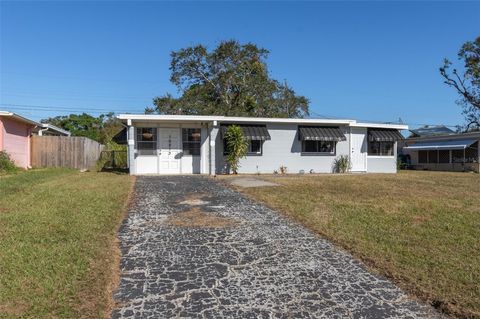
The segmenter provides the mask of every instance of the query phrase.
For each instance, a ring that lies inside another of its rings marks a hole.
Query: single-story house
[[[410,166],[415,169],[430,170],[453,171],[471,171],[480,172],[480,132],[469,132],[471,133],[435,135],[423,137],[409,138],[402,141],[402,151],[403,155],[409,158]]]
[[[26,169],[31,167],[30,156],[30,147],[32,131],[41,124],[23,117],[15,113],[4,111],[0,111],[0,150],[8,153],[17,166]]]
[[[131,174],[225,174],[229,169],[225,159],[225,146],[224,135],[228,126],[233,124],[241,126],[245,137],[249,142],[247,156],[240,161],[239,173],[273,173],[280,170],[281,165],[286,167],[288,173],[325,173],[332,172],[335,159],[342,155],[349,156],[351,163],[351,172],[370,172],[393,173],[397,172],[397,141],[403,138],[399,131],[408,129],[407,125],[393,124],[363,123],[354,120],[330,119],[301,119],[179,115],[169,115],[121,114],[117,117],[125,124],[127,132],[129,169]]]

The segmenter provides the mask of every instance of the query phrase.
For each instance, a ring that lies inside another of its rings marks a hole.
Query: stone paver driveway
[[[112,314],[113,318],[169,318],[174,317],[215,318],[430,318],[439,316],[433,309],[410,299],[390,282],[370,273],[349,255],[325,240],[320,239],[304,228],[289,221],[274,211],[248,199],[209,178],[196,176],[167,176],[163,177],[138,177],[133,203],[119,233],[122,256],[121,263],[121,281],[115,296],[117,307]]]

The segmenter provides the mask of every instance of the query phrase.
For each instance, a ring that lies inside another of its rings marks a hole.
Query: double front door
[[[149,140],[146,142],[138,140],[143,138],[141,132],[137,135],[137,146],[138,148],[142,142],[148,144],[151,151],[139,151],[136,157],[136,174],[181,174],[181,162],[182,152],[180,128],[154,128],[147,131],[145,138]]]

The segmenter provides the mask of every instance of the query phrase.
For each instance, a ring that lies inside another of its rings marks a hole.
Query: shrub
[[[337,157],[334,162],[334,172],[337,173],[347,173],[351,168],[350,160],[348,155],[342,155],[338,157]]]
[[[9,155],[6,151],[0,151],[0,173],[12,173],[17,171],[18,169]]]
[[[227,144],[227,156],[226,160],[232,170],[233,174],[238,174],[239,163],[240,159],[246,156],[248,149],[248,142],[245,138],[241,126],[233,125],[229,126],[226,132],[225,137]]]

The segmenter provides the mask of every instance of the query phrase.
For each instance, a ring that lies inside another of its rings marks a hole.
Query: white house
[[[249,141],[249,150],[246,158],[241,159],[239,173],[272,173],[282,166],[286,167],[288,173],[326,173],[331,172],[336,158],[341,155],[348,155],[351,161],[351,172],[368,172],[395,173],[397,169],[397,141],[403,138],[399,131],[408,129],[407,125],[393,124],[361,123],[354,120],[330,119],[300,119],[175,115],[120,114],[118,117],[127,127],[129,169],[131,174],[222,174],[229,171],[225,161],[223,136],[228,126],[233,124],[241,126],[245,136]]]

